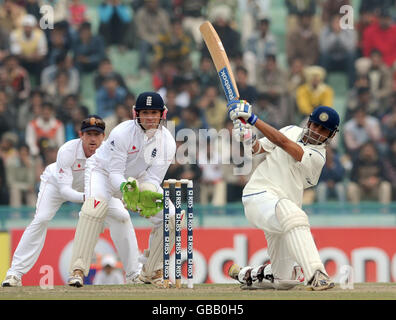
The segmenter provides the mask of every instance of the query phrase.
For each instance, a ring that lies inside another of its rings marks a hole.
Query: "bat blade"
[[[236,84],[234,75],[230,65],[228,57],[221,41],[216,31],[213,26],[209,21],[205,21],[199,28],[205,43],[208,49],[214,64],[219,76],[226,98],[228,102],[239,99],[239,92]]]

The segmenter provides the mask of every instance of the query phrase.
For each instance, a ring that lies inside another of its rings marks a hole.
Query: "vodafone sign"
[[[330,276],[337,282],[342,281],[343,271],[346,267],[353,272],[355,282],[396,282],[396,228],[313,228],[312,232],[321,257]],[[234,281],[227,276],[227,270],[231,263],[235,262],[242,266],[261,264],[269,259],[266,249],[267,245],[263,232],[257,229],[245,228],[196,228],[194,232],[194,283],[225,283]],[[40,269],[42,265],[52,266],[54,275],[54,285],[63,285],[66,281],[71,255],[71,248],[75,229],[49,229],[44,247],[36,265],[23,278],[23,285],[38,285],[41,277]],[[95,251],[98,256],[108,253],[116,253],[107,229],[101,236]],[[143,251],[147,247],[150,229],[142,228],[136,230],[140,250]],[[11,250],[13,254],[24,229],[16,229],[11,231]],[[186,277],[186,230],[183,230],[182,250],[183,270],[183,276]],[[174,275],[174,255],[172,252],[170,274],[171,280]],[[93,263],[92,268],[97,268]]]

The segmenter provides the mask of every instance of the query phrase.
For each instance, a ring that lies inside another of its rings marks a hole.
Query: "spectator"
[[[43,156],[43,150],[48,144],[52,142],[55,146],[59,148],[65,141],[65,131],[63,123],[55,118],[55,114],[54,105],[49,102],[44,102],[42,105],[41,112],[39,116],[28,123],[26,130],[26,134],[25,141],[29,147],[30,151],[33,156]]]
[[[41,19],[42,15],[40,12],[40,5],[38,0],[26,0],[24,6],[27,14],[30,14],[34,16],[37,20],[38,21]]]
[[[178,126],[176,126],[176,133],[180,130],[186,128],[188,128],[194,131],[197,136],[198,136],[199,130],[202,129],[209,129],[209,126],[206,119],[205,114],[202,109],[195,106],[190,106],[182,109],[181,116],[181,120]]]
[[[105,53],[103,39],[99,36],[93,35],[91,29],[91,25],[88,21],[81,24],[79,31],[78,37],[74,45],[74,63],[77,69],[81,72],[85,73],[89,73],[97,69],[100,61],[104,58]]]
[[[304,84],[305,82],[304,68],[303,61],[299,58],[295,58],[292,63],[288,71],[287,78],[287,90],[288,108],[290,113],[295,114],[297,110],[297,99],[296,101],[297,88]],[[294,117],[291,117],[291,123],[296,123]]]
[[[367,110],[367,114],[376,117],[376,105],[373,101],[370,91],[369,87],[363,86],[354,89],[356,90],[352,91],[347,103],[347,107],[345,117],[345,121],[349,120],[353,117],[354,111],[358,108],[362,108]]]
[[[389,151],[384,161],[384,170],[386,178],[391,184],[392,186],[392,200],[395,201],[396,199],[396,139],[389,141]]]
[[[56,108],[63,107],[61,104],[64,99],[69,95],[79,93],[75,89],[75,85],[69,77],[69,73],[65,70],[59,70],[56,75],[55,81],[49,84],[44,90],[49,99],[53,103]]]
[[[88,107],[84,106],[78,106],[70,110],[70,117],[71,117],[69,121],[65,123],[65,129],[66,141],[68,141],[74,139],[79,138],[79,134],[81,127],[81,122],[88,117],[89,113]],[[50,149],[50,153],[49,156],[51,156],[52,152]]]
[[[28,145],[23,144],[18,147],[17,157],[7,165],[7,179],[10,190],[10,206],[15,207],[19,207],[23,205],[34,207],[36,202],[35,181],[35,160],[30,156]]]
[[[191,53],[193,48],[193,39],[185,32],[183,28],[181,19],[177,18],[172,18],[169,31],[160,34],[157,42],[154,46],[155,56],[154,60],[156,64],[165,59],[170,61],[174,63],[178,68],[178,72],[182,74],[184,73],[191,72],[192,66],[192,62],[190,58]]]
[[[277,63],[276,56],[271,54],[266,56],[266,62],[264,66],[260,66],[256,69],[257,75],[257,83],[256,88],[259,93],[265,93],[270,99],[271,103],[283,109],[285,108],[285,99],[286,89],[285,85],[287,76],[285,72]]]
[[[38,117],[41,113],[42,106],[45,96],[43,92],[38,89],[34,89],[30,94],[29,99],[22,104],[21,105],[18,112],[17,124],[17,128],[23,138],[25,137],[25,131],[27,126],[30,121]]]
[[[350,0],[326,0],[322,2],[322,20],[324,24],[330,24],[332,19],[335,15],[337,15],[341,14],[341,8],[346,5],[351,5]]]
[[[201,56],[199,66],[195,73],[195,77],[197,78],[201,88],[201,90],[205,90],[205,88],[211,85],[217,85],[218,83],[218,76],[215,69],[212,61],[210,57],[206,56]]]
[[[330,199],[334,199],[341,203],[345,203],[346,199],[346,191],[344,183],[345,174],[345,170],[342,164],[339,156],[334,148],[329,145],[326,149],[326,161],[324,166],[316,188],[316,198],[319,203],[327,202]]]
[[[12,93],[12,96],[17,104],[27,99],[30,93],[31,87],[29,75],[26,69],[20,66],[18,57],[14,55],[8,55],[3,61],[4,63],[2,68],[6,77],[6,82],[5,84]]]
[[[215,86],[209,86],[204,92],[202,97],[199,102],[198,106],[203,112],[210,128],[213,128],[219,131],[224,127],[227,116],[227,108],[225,100],[222,98],[220,98],[218,88]]]
[[[284,0],[287,8],[287,27],[288,33],[293,33],[298,29],[300,18],[302,14],[307,14],[313,18],[313,23],[314,25],[313,30],[316,34],[320,30],[321,24],[320,17],[316,16],[317,6],[317,0],[308,0],[304,1],[296,0]]]
[[[106,125],[105,133],[105,137],[109,137],[109,135],[112,129],[119,124],[124,121],[132,119],[130,117],[129,108],[123,104],[122,103],[118,103],[115,108],[114,113],[108,116],[103,119]]]
[[[374,23],[368,27],[364,32],[363,37],[363,52],[364,56],[369,57],[373,49],[379,50],[382,54],[384,62],[387,66],[391,67],[396,60],[396,52],[394,49],[396,46],[396,24],[392,23],[392,18],[390,14],[389,9],[383,9],[380,11],[378,23]]]
[[[158,0],[148,0],[144,2],[144,6],[138,9],[136,13],[135,23],[138,41],[139,61],[139,70],[149,71],[150,65],[149,56],[153,50],[154,46],[158,43],[160,33],[167,32],[170,30],[170,18],[167,12],[159,6]]]
[[[126,47],[126,36],[130,30],[132,23],[132,15],[131,8],[125,4],[122,3],[121,0],[105,0],[100,4],[98,8],[99,14],[99,33],[103,38],[105,42],[106,46],[116,45],[122,47]]]
[[[391,6],[394,5],[394,0],[361,0],[360,3],[359,12],[372,12],[375,14],[377,14],[383,10],[387,10],[391,9]]]
[[[232,12],[229,6],[223,4],[221,5],[214,6],[209,15],[209,20],[211,21],[214,28],[217,32],[221,40],[225,50],[231,63],[232,64],[236,58],[240,55],[241,52],[240,33],[232,27],[231,23],[232,21]],[[209,56],[209,52],[206,46],[202,46],[201,54],[205,56]]]
[[[309,66],[317,64],[319,61],[319,39],[317,34],[313,31],[312,26],[312,14],[308,12],[302,12],[299,16],[299,20],[298,27],[293,31],[288,34],[286,42],[286,50],[288,65],[291,66],[292,62],[296,57],[302,60],[305,66]]]
[[[63,23],[68,23],[68,17],[69,13],[68,6],[68,0],[55,0],[57,1],[51,0],[40,0],[40,6],[47,5],[51,6],[53,9],[54,16],[53,17],[54,24]]]
[[[61,122],[65,124],[72,120],[72,114],[73,110],[79,108],[80,104],[79,100],[78,95],[74,94],[69,94],[62,99],[61,107],[56,109],[56,118],[60,120]],[[68,139],[65,140],[68,141]]]
[[[270,31],[270,19],[264,16],[259,18],[257,23],[258,25],[257,31],[256,29],[247,40],[246,49],[243,54],[243,60],[246,67],[248,71],[249,80],[249,84],[254,85],[257,83],[255,70],[261,66],[265,65],[267,55],[277,55],[277,47],[276,40],[274,36]]]
[[[355,111],[352,118],[344,124],[344,141],[347,153],[353,157],[357,154],[362,146],[366,143],[370,141],[377,144],[377,145],[381,143],[383,138],[380,123],[380,121],[376,118],[367,114],[367,111],[363,108],[358,107]]]
[[[117,268],[117,261],[115,257],[110,254],[106,254],[108,255],[103,256],[101,263],[102,269],[97,272],[93,280],[93,285],[115,285],[124,284],[125,280],[121,270]]]
[[[361,201],[365,201],[369,200],[374,201],[378,201],[383,204],[388,204],[392,198],[392,187],[385,174],[384,165],[379,153],[373,142],[367,142],[360,147],[356,158],[353,161],[353,165],[351,173],[350,181],[347,188],[348,197],[352,203],[357,204]]]
[[[10,49],[11,53],[18,56],[22,66],[32,75],[37,84],[40,82],[40,74],[45,62],[45,59],[48,52],[47,40],[43,31],[37,27],[37,21],[35,17],[31,15],[25,15],[22,20],[22,27],[14,30],[10,35]]]
[[[102,86],[106,78],[111,75],[112,76],[116,78],[120,86],[126,89],[127,89],[127,86],[124,79],[122,75],[114,70],[113,64],[109,58],[105,58],[101,60],[101,61],[94,77],[94,85],[96,90],[99,90]]]
[[[285,112],[287,110],[279,110],[278,106],[273,105],[269,96],[265,93],[258,93],[257,100],[254,106],[256,111],[255,111],[258,117],[275,128],[280,129],[286,125],[291,123],[287,119],[287,115],[281,112],[281,111]]]
[[[0,27],[0,66],[3,62],[5,57],[7,57],[10,53],[10,48],[9,35],[5,30]]]
[[[320,34],[319,42],[320,46],[320,64],[326,70],[328,75],[332,71],[342,71],[346,73],[348,77],[348,83],[350,88],[353,86],[355,78],[355,63],[357,40],[357,36],[355,30],[346,29],[346,30],[341,29],[340,20],[341,19],[340,15],[334,15],[331,19],[328,25],[324,27]]]
[[[202,37],[199,31],[199,26],[206,20],[203,14],[203,10],[206,7],[208,0],[181,0],[181,13],[183,28],[185,30],[192,35],[196,48],[200,48],[202,44]]]
[[[78,70],[74,67],[72,59],[66,52],[60,52],[55,58],[55,64],[47,66],[48,67],[44,68],[41,74],[41,89],[44,90],[53,83],[55,82],[56,78],[60,72],[66,72],[69,79],[69,84],[68,84],[70,91],[78,92],[80,87],[80,76]]]
[[[111,115],[115,110],[115,108],[118,103],[122,103],[126,96],[127,92],[124,88],[120,86],[117,80],[113,75],[109,75],[105,80],[102,87],[97,91],[96,96],[97,115],[103,118]]]
[[[237,87],[238,87],[239,95],[240,99],[243,99],[249,101],[249,103],[254,104],[257,98],[257,92],[256,87],[248,84],[248,70],[242,66],[238,66],[236,69],[236,74],[235,72]]]
[[[161,89],[165,89],[171,87],[175,85],[175,80],[178,76],[177,66],[174,62],[166,59],[163,59],[153,66],[152,81],[152,85],[155,91],[160,91]]]
[[[358,36],[357,57],[360,57],[359,58],[363,56],[363,37],[365,30],[373,24],[378,23],[377,21],[377,17],[374,11],[370,10],[367,11],[363,8],[364,9],[359,12],[359,18],[355,26],[355,30],[356,30]]]
[[[5,168],[10,164],[14,162],[17,157],[17,152],[16,145],[17,145],[19,141],[18,136],[14,133],[10,131],[9,132],[5,132],[2,136],[0,140],[0,155],[3,161]]]
[[[48,54],[47,58],[48,66],[52,66],[57,63],[58,57],[66,57],[63,59],[66,59],[68,53],[71,48],[71,43],[68,42],[67,32],[61,27],[56,26],[52,29],[49,34],[49,39],[48,43],[49,47]]]
[[[69,12],[69,18],[68,22],[71,27],[72,28],[77,31],[82,23],[86,21],[87,21],[86,13],[87,11],[87,6],[79,0],[71,0],[71,3],[70,3],[68,8]]]
[[[7,97],[4,91],[0,91],[0,139],[2,138],[1,137],[5,132],[10,131],[15,129],[14,121],[15,117],[12,114],[9,109],[9,106],[7,102]]]
[[[8,35],[13,30],[21,27],[23,18],[26,14],[26,10],[22,7],[17,4],[15,4],[13,0],[4,0],[0,7],[0,29],[4,30]]]
[[[390,110],[384,116],[381,121],[384,136],[386,140],[390,142],[391,141],[396,140],[396,129],[395,131],[396,125],[396,92],[394,92],[392,97],[392,101]]]
[[[168,110],[166,116],[167,122],[173,122],[175,127],[175,128],[180,125],[181,121],[182,107],[179,106],[176,101],[177,92],[176,91],[173,87],[171,87],[166,90],[165,104]]]

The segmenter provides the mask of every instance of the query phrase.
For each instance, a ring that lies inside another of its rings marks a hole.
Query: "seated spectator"
[[[367,110],[375,111],[377,106],[370,92],[369,84],[369,80],[367,75],[358,75],[353,88],[350,90],[346,99],[346,106],[344,118],[344,122],[345,122],[351,119],[355,110],[361,105]]]
[[[165,89],[171,87],[175,85],[175,81],[179,74],[177,68],[176,64],[172,61],[165,59],[160,61],[155,65],[153,65],[152,78],[152,86],[156,92],[162,90],[160,89]]]
[[[86,21],[87,21],[86,13],[87,11],[87,6],[80,0],[71,0],[71,3],[70,3],[68,8],[69,12],[69,23],[70,27],[77,31],[82,23]]]
[[[199,69],[195,71],[195,77],[197,78],[201,88],[201,90],[205,90],[205,88],[209,86],[214,84],[217,85],[218,83],[218,76],[216,70],[210,57],[206,56],[201,56],[200,61],[198,68]]]
[[[108,116],[103,119],[106,125],[105,133],[105,137],[108,137],[112,129],[122,122],[131,119],[130,117],[129,108],[120,102],[119,104],[117,104],[115,108],[114,113]]]
[[[144,5],[136,11],[135,22],[137,35],[139,56],[139,70],[143,70],[148,71],[151,66],[150,56],[153,51],[153,47],[158,43],[160,33],[167,32],[170,30],[170,17],[166,10],[160,7],[158,0],[149,0],[144,2]]]
[[[392,198],[392,188],[390,182],[386,180],[387,178],[385,173],[383,160],[382,160],[380,155],[373,142],[367,142],[361,146],[356,158],[353,161],[353,165],[351,173],[350,182],[347,187],[348,197],[352,203],[357,204],[361,201],[378,201],[383,204],[388,204]]]
[[[74,66],[70,56],[67,55],[66,52],[62,52],[56,57],[54,65],[50,65],[43,69],[41,76],[41,86],[42,90],[43,90],[55,82],[57,74],[62,71],[67,72],[69,80],[68,85],[70,91],[76,93],[79,91],[80,85],[80,76],[78,70]]]
[[[18,104],[28,98],[30,93],[31,87],[29,75],[26,69],[20,66],[18,57],[14,55],[8,55],[3,61],[3,65],[4,66],[0,67],[4,72],[5,78],[6,83],[4,84],[10,91]]]
[[[58,148],[65,142],[65,131],[64,126],[62,122],[55,118],[55,114],[54,105],[49,102],[44,102],[42,105],[41,112],[39,116],[28,123],[26,130],[26,135],[25,140],[31,152],[32,156],[43,156],[42,152],[46,145],[51,142]]]
[[[110,254],[106,254],[108,255],[103,256],[101,262],[102,269],[97,272],[93,280],[93,285],[115,285],[124,284],[125,280],[123,274],[121,270],[117,268],[117,261],[115,257]]]
[[[181,120],[178,126],[176,126],[176,133],[180,130],[186,128],[193,130],[198,136],[198,134],[200,129],[209,129],[209,126],[206,119],[204,111],[200,108],[195,106],[190,106],[182,109],[181,116]]]
[[[40,80],[40,74],[45,62],[45,59],[48,51],[47,40],[43,31],[37,27],[37,21],[35,17],[31,15],[24,15],[22,22],[22,27],[11,32],[10,37],[10,50],[12,54],[17,55],[23,67],[33,76],[37,84]]]
[[[332,71],[342,71],[347,74],[349,87],[353,86],[355,78],[355,68],[354,63],[356,55],[357,37],[355,30],[348,29],[342,30],[340,23],[341,16],[337,14],[331,18],[329,24],[324,27],[320,34],[319,40],[320,52],[320,65],[326,70],[328,75]]]
[[[225,122],[227,118],[227,108],[225,100],[219,96],[219,92],[217,86],[209,86],[204,92],[202,97],[199,102],[198,105],[204,114],[208,124],[210,128],[213,128],[219,131],[224,128]]]
[[[88,117],[89,113],[88,107],[84,106],[77,106],[70,110],[70,120],[69,120],[64,124],[65,128],[65,137],[66,141],[68,141],[74,139],[79,138],[79,134],[81,127],[81,122]]]
[[[74,63],[77,69],[81,72],[85,73],[89,73],[97,69],[100,61],[104,58],[105,54],[104,42],[101,37],[92,34],[91,25],[88,21],[81,24],[79,31],[78,36],[73,48],[74,56]]]
[[[15,131],[16,127],[15,120],[15,114],[10,109],[10,105],[8,104],[8,100],[6,95],[5,92],[0,90],[0,138],[5,132],[10,131]]]
[[[282,108],[281,105],[285,103],[285,99],[286,89],[285,85],[287,76],[285,71],[278,65],[277,60],[275,55],[269,54],[266,58],[266,62],[264,66],[258,66],[256,70],[256,74],[257,82],[256,86],[257,92],[267,94],[271,101],[271,103]]]
[[[105,79],[110,75],[116,78],[121,87],[127,89],[127,86],[124,79],[122,75],[114,70],[113,64],[109,58],[104,58],[100,62],[94,78],[94,85],[96,90],[99,90],[102,86],[104,82]]]
[[[298,110],[300,114],[304,116],[308,116],[314,109],[320,105],[333,106],[334,90],[328,85],[323,82],[326,76],[326,71],[322,67],[316,66],[305,67],[304,71],[306,82],[302,85],[297,88],[296,94],[296,98]]]
[[[4,0],[0,5],[0,29],[4,30],[8,35],[13,30],[21,27],[23,18],[26,14],[25,8],[17,4],[12,0]]]
[[[192,62],[190,58],[191,53],[193,48],[193,40],[190,35],[185,32],[182,26],[182,22],[180,18],[172,18],[169,31],[160,34],[157,42],[154,46],[154,53],[155,51],[154,60],[155,64],[159,63],[161,60],[165,59],[174,62],[178,69],[178,72],[181,73],[191,72],[192,66]]]
[[[166,106],[168,110],[166,115],[167,123],[172,122],[175,127],[175,128],[180,125],[181,119],[182,107],[179,106],[176,101],[177,92],[174,88],[170,87],[171,88],[168,88],[166,92],[166,96],[164,100]]]
[[[68,96],[74,94],[78,94],[78,92],[74,90],[74,85],[69,77],[69,73],[64,70],[59,70],[56,76],[55,81],[48,85],[45,89],[45,93],[48,97],[49,100],[53,103],[56,108],[62,107],[61,102]]]
[[[324,0],[322,3],[322,20],[324,24],[328,24],[330,23],[333,16],[341,14],[341,8],[346,5],[351,5],[351,1],[349,0]]]
[[[127,92],[124,88],[120,86],[117,80],[113,75],[109,75],[104,82],[103,86],[97,91],[96,95],[96,99],[97,115],[103,118],[109,116],[114,113],[116,105],[119,103],[122,103],[126,96]]]
[[[288,35],[286,41],[286,50],[288,65],[291,66],[293,60],[297,58],[301,59],[306,67],[307,66],[316,65],[319,61],[319,39],[317,34],[313,31],[312,24],[312,13],[308,12],[300,12],[299,17],[298,24],[294,31],[291,31]]]
[[[396,52],[394,49],[396,46],[396,24],[392,20],[389,9],[381,9],[379,16],[378,23],[374,23],[365,29],[363,36],[363,55],[368,58],[374,49],[379,50],[382,54],[383,59],[385,63],[390,68],[396,60]]]
[[[335,149],[329,146],[326,149],[326,161],[321,173],[316,189],[316,198],[319,203],[327,202],[330,199],[334,199],[344,204],[346,200],[346,191],[344,183],[345,174],[345,170],[341,162],[340,158]]]
[[[280,129],[286,125],[291,123],[287,120],[289,115],[285,114],[286,110],[280,110],[279,107],[272,104],[270,97],[265,93],[259,93],[257,97],[256,103],[254,104],[255,112],[258,117],[275,128]]]
[[[10,53],[10,48],[9,35],[5,30],[0,27],[0,66],[3,62],[5,57],[7,57]]]
[[[13,163],[18,156],[16,147],[19,141],[17,134],[14,133],[10,131],[4,133],[1,137],[0,142],[0,155],[3,161],[5,168],[11,163]]]
[[[395,201],[396,199],[396,139],[389,141],[389,151],[387,155],[384,160],[384,170],[386,178],[391,184],[392,186],[392,200]]]
[[[99,33],[103,38],[105,42],[106,46],[115,45],[123,47],[127,46],[126,45],[126,36],[128,31],[132,23],[132,17],[131,8],[125,4],[122,3],[121,0],[105,0],[98,6],[99,18]]]
[[[7,165],[7,179],[10,191],[10,207],[20,207],[23,205],[34,207],[36,202],[35,179],[35,161],[31,156],[27,145],[22,144],[18,148],[18,153],[15,159]]]
[[[17,129],[20,131],[21,137],[25,138],[25,131],[27,126],[30,121],[38,117],[41,113],[42,105],[44,101],[45,95],[40,89],[36,89],[31,92],[28,100],[21,104],[18,111],[17,124]]]
[[[208,1],[206,0],[191,0],[187,1],[183,0],[181,4],[181,12],[183,27],[184,30],[192,35],[196,48],[200,48],[202,44],[202,37],[199,31],[199,27],[205,20],[205,16],[203,12],[203,9],[206,5]]]
[[[66,57],[68,53],[71,48],[71,43],[69,43],[67,35],[67,30],[64,30],[64,28],[58,26],[53,29],[49,32],[49,37],[48,48],[49,46],[47,58],[48,66],[52,66],[58,63],[57,61],[58,57],[63,56],[61,57]]]
[[[297,105],[297,98],[296,100],[297,88],[305,83],[304,67],[302,59],[296,58],[292,62],[292,64],[289,69],[287,73],[287,103],[289,112],[292,114],[291,119],[291,123],[296,123],[295,115],[297,110],[298,110]]]
[[[364,9],[366,8],[362,8],[359,12],[359,18],[356,24],[355,25],[355,29],[357,33],[358,37],[357,56],[359,58],[363,56],[363,36],[366,29],[372,25],[372,24],[377,23],[377,17],[375,13],[375,11],[369,10]]]
[[[384,116],[381,120],[382,127],[383,133],[384,136],[387,141],[391,141],[396,140],[396,129],[395,131],[396,125],[396,92],[394,93],[393,93],[391,105],[390,109]]]
[[[250,85],[256,85],[257,82],[256,77],[256,69],[260,66],[265,65],[267,55],[277,55],[277,45],[276,40],[274,36],[270,31],[270,18],[262,16],[258,19],[257,24],[258,25],[257,30],[253,32],[247,40],[246,48],[243,54],[243,61],[248,71],[249,81],[248,81]]]
[[[249,103],[254,104],[257,98],[257,92],[256,87],[249,84],[248,81],[248,71],[245,67],[240,66],[236,68],[235,78],[238,89],[240,99],[243,99],[249,101]]]
[[[367,111],[363,108],[357,108],[353,114],[353,117],[344,124],[344,141],[347,152],[353,157],[357,154],[362,146],[366,143],[370,141],[378,145],[380,145],[382,141],[383,137],[380,124],[380,121],[376,118],[367,114]]]

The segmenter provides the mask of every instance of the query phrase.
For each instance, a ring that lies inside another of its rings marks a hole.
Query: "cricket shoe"
[[[157,287],[159,288],[163,288],[165,287],[163,277],[163,270],[161,269],[154,271],[150,274],[149,275],[146,271],[145,273],[145,268],[143,267],[141,272],[139,276],[139,280],[147,284],[152,284]]]
[[[326,274],[319,270],[316,270],[314,274],[310,281],[308,283],[310,291],[311,290],[316,291],[320,291],[330,289],[336,286],[335,285],[334,283]]]
[[[127,275],[126,278],[126,284],[144,284],[145,282],[144,283],[141,279],[140,281],[140,276],[138,272],[137,274]]]
[[[70,286],[73,286],[78,288],[83,286],[83,272],[80,270],[74,270],[72,275],[71,276],[68,281],[68,285]]]
[[[15,287],[22,286],[22,283],[21,278],[18,277],[14,275],[8,275],[2,283],[1,286],[4,287]]]

